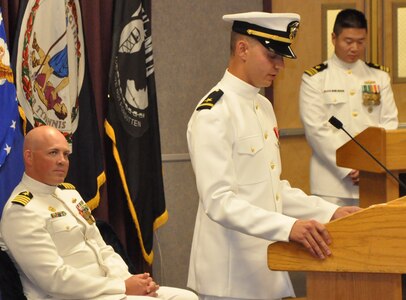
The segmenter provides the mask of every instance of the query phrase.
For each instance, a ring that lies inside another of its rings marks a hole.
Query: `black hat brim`
[[[298,58],[297,57],[293,51],[288,43],[280,42],[274,40],[266,39],[255,37],[263,46],[269,50],[273,51],[277,54],[287,58],[294,59]]]

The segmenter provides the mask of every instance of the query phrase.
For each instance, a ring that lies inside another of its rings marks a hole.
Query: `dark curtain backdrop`
[[[110,223],[119,236],[131,259],[135,266],[138,273],[146,271],[151,272],[151,267],[146,264],[141,253],[135,227],[127,207],[124,193],[121,188],[121,183],[116,168],[116,164],[112,156],[111,149],[111,144],[105,136],[103,123],[106,115],[107,103],[108,80],[111,52],[112,25],[113,21],[114,0],[80,0],[87,59],[90,70],[91,81],[94,92],[100,136],[102,141],[104,158],[107,181],[101,191],[101,200],[98,208],[93,211],[96,218],[106,221]],[[13,48],[17,43],[15,42],[19,9],[20,5],[20,0],[0,0],[0,4],[2,8],[9,48],[11,54]],[[143,1],[144,3],[148,2],[144,7],[151,18],[149,1]]]

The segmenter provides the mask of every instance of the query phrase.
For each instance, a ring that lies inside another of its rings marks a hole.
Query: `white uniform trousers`
[[[196,294],[188,290],[184,289],[177,288],[171,287],[161,286],[157,292],[158,292],[158,296],[157,298],[146,296],[128,296],[124,299],[131,300],[151,300],[155,299],[170,300],[197,300],[198,298]]]

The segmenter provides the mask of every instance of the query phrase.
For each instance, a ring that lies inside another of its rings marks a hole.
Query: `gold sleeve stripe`
[[[199,107],[199,108],[208,107],[210,108],[214,106],[214,104],[212,103],[202,103]]]
[[[305,73],[311,76],[316,75],[314,74],[318,73],[318,70],[314,68],[312,68],[307,70],[306,69]]]
[[[18,194],[12,201],[12,203],[19,204],[23,206],[26,206],[30,201],[33,197],[33,195],[29,192],[25,191]]]

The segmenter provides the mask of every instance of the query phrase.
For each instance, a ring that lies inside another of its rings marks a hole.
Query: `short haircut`
[[[257,40],[252,37],[245,35],[232,31],[231,30],[230,41],[230,53],[232,57],[235,54],[238,41],[243,40],[247,41],[248,42],[256,41]]]
[[[240,36],[241,35],[235,32],[231,31],[230,40],[230,54],[233,55],[234,55],[235,51],[236,44],[238,39]]]
[[[341,11],[340,11],[337,16],[335,21],[333,30],[334,34],[338,36],[342,31],[343,29],[348,28],[353,28],[369,30],[367,28],[367,22],[364,14],[360,11],[353,9],[345,9]]]

